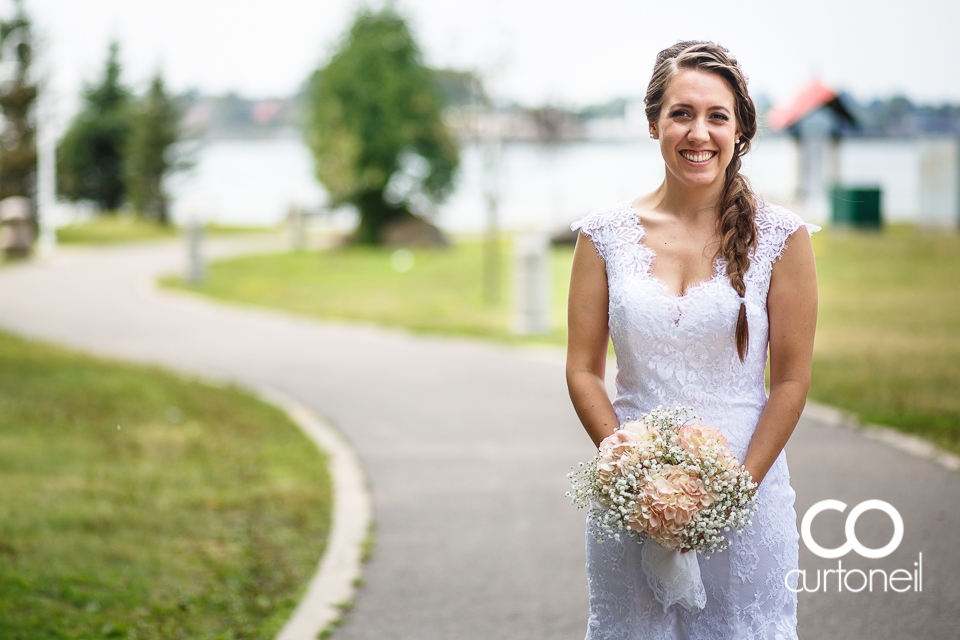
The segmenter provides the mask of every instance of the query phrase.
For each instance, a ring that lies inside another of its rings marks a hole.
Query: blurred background
[[[584,8],[537,1],[452,6],[441,2],[407,0],[391,4],[404,21],[442,96],[441,117],[460,147],[460,166],[444,199],[422,213],[449,232],[480,232],[486,227],[485,180],[482,126],[502,145],[495,160],[499,221],[504,228],[555,230],[602,204],[634,197],[658,184],[662,174],[657,147],[647,139],[641,99],[656,52],[679,39],[713,39],[732,49],[746,70],[765,126],[745,168],[759,192],[820,222],[830,215],[817,189],[827,188],[802,154],[796,121],[771,123],[770,108],[789,105],[816,81],[825,92],[805,108],[813,110],[837,96],[855,123],[836,133],[843,136],[824,180],[881,187],[884,220],[912,222],[922,218],[924,139],[957,136],[960,85],[948,65],[960,48],[950,30],[960,10],[943,0],[924,0],[905,11],[899,2],[878,3],[865,10],[855,2],[818,2],[788,8],[747,1],[721,11],[709,3],[694,3],[679,11],[655,11],[637,3],[609,1]],[[359,5],[349,2],[302,3],[284,0],[265,6],[214,1],[152,3],[97,0],[80,4],[35,0],[24,7],[35,39],[30,75],[42,88],[37,113],[61,148],[81,113],[99,108],[83,96],[85,90],[104,84],[109,44],[115,43],[116,89],[134,100],[146,97],[155,77],[180,111],[180,139],[191,139],[190,168],[164,176],[170,218],[181,223],[191,216],[227,225],[271,226],[282,222],[293,204],[316,214],[338,203],[320,179],[303,130],[310,111],[311,78],[341,51]],[[99,202],[59,177],[60,193],[52,217],[58,225],[94,208],[136,208],[135,197]],[[357,223],[355,213],[337,208],[324,222],[343,232]],[[17,10],[8,1],[6,15],[11,19]],[[13,73],[9,51],[4,64]]]
[[[529,435],[499,399],[512,389],[535,418],[552,410],[543,441],[563,440],[528,471],[529,489],[490,501],[499,506],[529,499],[558,521],[580,528],[563,501],[563,474],[585,440],[563,394],[559,348],[541,360],[555,376],[523,375],[517,349],[504,356],[455,411],[484,417],[451,429],[428,404],[475,371],[445,361],[447,350],[412,341],[403,362],[380,362],[374,333],[355,343],[316,323],[309,359],[272,332],[255,342],[223,309],[203,320],[141,295],[144,283],[321,318],[485,339],[498,343],[563,346],[566,339],[566,294],[575,237],[568,225],[596,208],[639,197],[661,183],[664,162],[645,122],[642,99],[657,52],[679,40],[706,39],[728,46],[748,73],[761,127],[743,169],[760,195],[825,228],[814,236],[821,299],[810,398],[839,409],[847,424],[880,424],[924,440],[918,450],[960,455],[960,127],[960,3],[946,0],[687,3],[397,0],[393,2],[193,0],[0,0],[0,320],[11,330],[107,354],[285,384],[333,415],[365,456],[375,491],[421,475],[423,458],[411,456],[403,473],[377,459],[385,447],[483,436],[490,423],[501,429],[496,445]],[[322,457],[282,414],[235,389],[215,389],[157,371],[95,360],[0,333],[0,637],[266,637],[275,635],[296,605],[330,525],[330,486]],[[376,620],[385,601],[403,615],[423,609],[390,598],[418,596],[420,589],[385,588],[424,541],[443,527],[381,502],[376,505],[385,533],[381,564],[373,566],[364,620]],[[942,577],[936,599],[869,599],[872,638],[898,637],[889,619],[915,615],[914,637],[953,637],[956,580]],[[550,588],[582,587],[581,574],[544,578],[545,610],[568,626],[537,637],[567,637],[583,628],[585,596],[572,588],[556,599]],[[956,557],[954,514],[911,495],[896,504],[917,507],[909,526]],[[544,567],[582,567],[580,540],[542,536],[516,555]],[[852,637],[846,608],[831,616],[807,602],[800,625],[816,637]],[[798,450],[798,506],[812,502],[825,444]],[[356,381],[388,373],[394,402],[368,408]],[[444,581],[460,579],[442,567],[425,578],[422,593],[457,598]],[[457,468],[466,486],[492,486],[486,458],[472,476]],[[207,345],[232,337],[229,349],[200,366]],[[458,598],[478,608],[477,620],[497,624],[482,607],[488,596]],[[335,354],[363,373],[344,375]],[[484,523],[478,507],[459,522]],[[376,630],[347,637],[390,637]]]

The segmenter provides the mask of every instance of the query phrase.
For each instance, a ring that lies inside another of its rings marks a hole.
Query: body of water
[[[663,164],[656,141],[645,139],[627,142],[590,142],[560,145],[504,144],[498,162],[499,221],[506,230],[536,229],[552,231],[598,207],[636,197],[655,188],[663,178]],[[194,170],[176,177],[171,184],[174,219],[181,222],[194,216],[207,221],[238,225],[276,225],[283,220],[292,203],[316,210],[326,201],[325,193],[314,177],[312,155],[298,136],[255,140],[220,140],[208,142],[199,152]],[[882,210],[885,221],[915,220],[918,207],[919,159],[915,142],[901,139],[844,140],[839,153],[841,183],[852,185],[879,185],[883,191]],[[796,147],[790,138],[774,137],[759,140],[744,161],[744,171],[757,191],[768,199],[794,209],[812,221],[822,221],[823,214],[800,210],[794,199],[798,171]],[[471,145],[463,149],[457,183],[450,197],[437,208],[436,223],[447,231],[476,233],[484,229],[486,217],[484,159],[479,147]],[[322,223],[345,230],[352,226],[355,214],[345,209],[330,216]]]

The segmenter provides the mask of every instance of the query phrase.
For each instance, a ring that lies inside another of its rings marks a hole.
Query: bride
[[[730,532],[730,548],[708,558],[697,556],[706,596],[706,607],[691,611],[677,604],[666,608],[657,600],[641,567],[639,539],[629,536],[599,542],[586,535],[590,601],[587,640],[659,640],[687,638],[708,640],[797,639],[796,596],[788,576],[798,561],[798,535],[784,447],[798,421],[808,392],[817,308],[816,276],[810,234],[818,229],[787,210],[757,198],[739,170],[757,130],[757,115],[738,61],[725,49],[710,42],[681,42],[659,53],[645,99],[650,136],[659,141],[666,175],[658,189],[632,201],[595,211],[573,226],[580,231],[570,280],[567,379],[571,400],[585,429],[596,446],[620,424],[658,406],[691,406],[703,422],[723,431],[734,453],[759,485],[756,516],[743,533]],[[609,339],[617,356],[617,395],[611,404],[603,383]],[[763,382],[768,350],[770,359],[769,398]]]

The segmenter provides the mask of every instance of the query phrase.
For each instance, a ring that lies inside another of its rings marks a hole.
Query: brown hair
[[[755,247],[757,238],[756,215],[757,199],[746,178],[740,173],[741,157],[748,152],[757,130],[756,108],[747,91],[747,78],[736,60],[728,50],[712,42],[698,41],[682,41],[662,51],[658,55],[644,101],[647,120],[653,124],[659,119],[667,84],[682,69],[695,69],[717,74],[726,81],[734,96],[736,122],[740,135],[735,144],[735,154],[726,169],[724,186],[718,205],[719,214],[718,225],[721,237],[720,253],[726,261],[726,274],[731,285],[741,298],[741,302],[735,333],[735,341],[739,357],[742,362],[747,354],[749,333],[745,305],[742,299],[746,291],[744,276],[750,265],[749,253]]]

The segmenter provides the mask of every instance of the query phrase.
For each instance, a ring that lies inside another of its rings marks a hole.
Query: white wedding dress
[[[749,325],[749,349],[744,363],[740,363],[733,338],[740,300],[724,273],[725,262],[718,258],[712,278],[689,289],[683,296],[675,296],[651,272],[655,253],[642,242],[645,231],[629,202],[594,212],[572,226],[590,238],[606,266],[609,291],[609,327],[617,358],[617,395],[613,405],[620,423],[657,407],[692,406],[703,423],[721,429],[738,459],[743,460],[766,399],[764,379],[768,340],[767,296],[772,267],[782,252],[788,237],[803,226],[812,234],[818,227],[805,224],[798,216],[778,206],[761,202],[757,212],[758,240],[746,278],[746,306]],[[796,595],[785,585],[785,578],[798,564],[798,537],[794,501],[785,455],[781,453],[758,489],[758,511],[743,534],[731,533],[731,547],[708,558],[697,555],[706,595],[706,607],[693,613],[676,604],[665,610],[655,598],[641,567],[641,545],[631,537],[597,543],[588,531],[586,548],[591,607],[586,640],[796,640]]]

